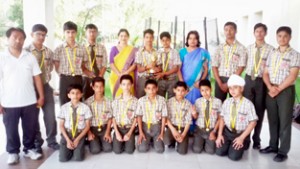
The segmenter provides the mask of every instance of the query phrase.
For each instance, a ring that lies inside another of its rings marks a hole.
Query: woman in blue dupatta
[[[199,33],[196,31],[190,31],[187,36],[186,43],[186,48],[181,49],[179,53],[182,63],[180,71],[178,72],[178,76],[180,81],[184,81],[188,86],[189,88],[189,92],[186,96],[186,100],[187,99],[193,104],[195,103],[196,99],[200,98],[201,94],[199,88],[199,82],[204,79],[208,79],[209,71],[210,55],[208,51],[202,48],[200,48],[200,44]]]

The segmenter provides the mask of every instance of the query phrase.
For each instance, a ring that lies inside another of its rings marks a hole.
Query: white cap
[[[245,85],[245,81],[241,76],[234,74],[230,76],[228,81],[227,84],[229,86],[240,86],[244,87]]]

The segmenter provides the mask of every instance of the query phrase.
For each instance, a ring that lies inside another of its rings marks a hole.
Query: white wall
[[[26,40],[25,44],[31,43],[31,39],[30,35],[32,27],[35,24],[44,24],[48,29],[48,35],[46,39],[45,44],[52,49],[54,44],[54,0],[23,0],[23,7],[24,27],[25,31],[28,37]]]
[[[291,46],[298,51],[300,51],[300,1],[298,0],[265,0],[260,6],[258,5],[257,9],[254,9],[249,13],[242,16],[238,17],[237,21],[238,25],[238,33],[237,35],[240,41],[246,46],[254,42],[253,32],[253,28],[256,23],[261,22],[268,26],[268,34],[266,38],[267,42],[276,47],[277,46],[276,37],[276,30],[281,26],[290,26],[292,29],[292,35]],[[245,22],[245,18],[249,18],[247,22]]]
[[[24,29],[28,38],[26,39],[25,44],[26,45],[30,44],[32,40],[31,36],[30,36],[33,24],[43,24],[47,27],[48,31],[47,37],[45,41],[45,45],[51,49],[54,50],[54,26],[55,28],[54,21],[54,0],[23,0],[23,9],[24,25]],[[53,70],[52,74],[52,78],[50,82],[50,84],[53,88],[57,90],[58,88],[58,75]]]

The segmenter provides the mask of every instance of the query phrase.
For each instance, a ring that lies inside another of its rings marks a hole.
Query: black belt
[[[199,129],[203,132],[205,132],[209,133],[215,129],[213,128],[200,128],[199,126]],[[208,130],[207,131],[207,129],[208,129]]]
[[[144,78],[148,79],[146,80],[151,79],[155,79],[155,77],[153,76],[144,76]]]
[[[169,81],[174,80],[176,80],[176,77],[172,76],[174,77],[165,77],[165,76],[161,79]]]
[[[118,128],[123,129],[129,129],[133,126],[131,125],[127,125],[121,126],[123,125],[117,125]]]
[[[179,131],[179,129],[177,125],[173,125],[173,126],[176,130],[177,131],[180,133],[182,133],[184,131],[185,127],[186,126],[181,127]]]
[[[273,84],[271,83],[272,86],[278,87],[280,85],[276,84]]]
[[[80,134],[83,130],[81,129],[77,129],[76,132],[76,134]],[[72,130],[70,129],[66,129],[66,132],[71,133],[72,133]]]
[[[262,77],[257,77],[259,76],[255,77],[255,79],[262,79]],[[246,74],[246,77],[247,75],[250,79],[251,77],[251,75]]]
[[[160,121],[156,123],[151,123],[150,126],[157,125],[161,125],[161,122]],[[147,122],[143,122],[143,123],[147,128],[148,124]]]
[[[60,74],[61,77],[82,77],[82,75],[76,75],[74,76],[70,75]]]
[[[107,128],[107,124],[104,124],[100,126],[92,126],[91,128],[92,130],[96,130],[100,132],[101,131]]]
[[[242,132],[243,131],[238,131],[235,129],[231,129],[226,126],[226,128],[224,129],[226,129],[230,132],[234,134],[241,134]]]

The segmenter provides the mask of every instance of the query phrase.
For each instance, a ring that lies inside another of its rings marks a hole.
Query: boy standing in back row
[[[77,25],[71,21],[67,21],[63,26],[64,34],[66,41],[62,44],[57,47],[54,51],[54,56],[53,58],[55,66],[56,71],[59,73],[60,77],[59,91],[60,93],[59,97],[60,99],[60,106],[66,103],[70,100],[67,96],[67,91],[68,87],[72,84],[76,84],[83,85],[82,74],[86,69],[85,64],[88,60],[87,53],[83,46],[82,46],[75,41],[77,33]]]
[[[140,48],[136,54],[136,57],[135,62],[137,65],[138,78],[137,89],[136,93],[138,99],[144,96],[145,94],[144,88],[145,86],[145,82],[149,79],[154,79],[156,74],[161,71],[161,67],[162,63],[161,64],[161,59],[158,55],[157,51],[153,48],[154,32],[152,29],[148,29],[143,32],[144,37],[144,46]]]
[[[85,101],[87,99],[94,94],[94,92],[91,86],[92,78],[97,77],[104,77],[105,71],[106,71],[107,61],[107,55],[106,48],[102,45],[97,43],[98,31],[98,29],[96,25],[92,24],[89,24],[85,26],[87,42],[84,47],[88,56],[88,61],[87,61],[85,66],[86,68],[84,72],[84,84],[83,89],[84,93],[84,97]]]
[[[161,96],[166,97],[166,93],[168,99],[173,97],[175,95],[173,90],[175,85],[177,81],[177,74],[176,74],[181,64],[181,61],[178,52],[174,49],[172,49],[170,45],[171,43],[171,36],[169,32],[162,32],[160,35],[160,39],[163,46],[163,48],[158,51],[162,64],[162,71],[156,74],[156,79],[158,79],[158,94]]]
[[[292,29],[289,27],[284,26],[277,29],[277,40],[279,47],[271,52],[268,58],[267,63],[267,67],[264,71],[263,75],[263,79],[268,89],[268,92],[266,100],[267,111],[269,124],[270,136],[269,146],[259,152],[267,154],[268,153],[276,153],[278,154],[274,157],[274,161],[281,162],[287,159],[287,154],[290,150],[291,138],[291,133],[292,117],[293,109],[295,98],[295,82],[298,76],[300,64],[300,54],[292,48],[291,48],[289,43],[291,39]]]
[[[230,76],[233,74],[241,75],[246,65],[247,57],[247,50],[241,43],[236,40],[237,26],[235,23],[231,22],[227,22],[224,26],[224,33],[226,37],[226,42],[218,47],[212,60],[212,68],[214,76],[216,81],[215,86],[215,97],[219,99],[223,102],[227,98],[228,90],[227,82]]]
[[[24,49],[32,53],[36,58],[38,62],[40,68],[42,72],[41,76],[44,87],[45,100],[44,105],[40,108],[43,110],[44,116],[43,120],[45,125],[47,138],[46,139],[49,147],[55,150],[59,150],[59,145],[56,140],[57,130],[57,124],[55,116],[55,106],[53,94],[53,90],[49,83],[51,79],[51,73],[53,69],[53,52],[47,47],[43,44],[47,35],[48,30],[43,24],[37,24],[32,27],[32,31],[31,35],[33,40],[31,44]],[[42,138],[40,130],[40,125],[38,125],[37,130],[37,134],[35,140],[35,148],[37,152],[42,153],[42,145],[44,141]]]
[[[248,56],[246,70],[245,68],[246,74],[245,79],[246,83],[244,92],[244,96],[250,100],[251,100],[255,107],[258,118],[257,124],[254,130],[254,133],[252,137],[253,143],[253,149],[260,149],[261,145],[260,144],[261,140],[260,138],[260,134],[262,127],[262,123],[264,118],[264,114],[266,105],[266,101],[265,103],[267,89],[264,83],[262,78],[264,69],[265,69],[267,59],[270,53],[273,49],[273,47],[265,42],[265,37],[267,34],[267,26],[261,23],[259,23],[254,26],[255,43],[251,45],[247,48],[248,52]]]

